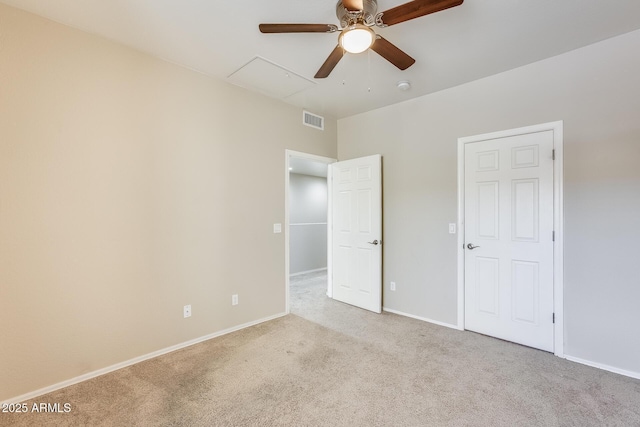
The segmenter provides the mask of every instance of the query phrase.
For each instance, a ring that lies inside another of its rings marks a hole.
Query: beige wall
[[[454,325],[457,316],[456,236],[448,234],[447,224],[457,219],[457,138],[559,120],[564,120],[565,258],[565,352],[571,356],[640,375],[640,344],[637,327],[640,322],[640,277],[638,270],[640,231],[640,55],[640,30],[604,42],[504,73],[417,99],[338,121],[339,160],[379,153],[383,155],[384,183],[384,304],[387,308]],[[397,282],[397,291],[389,292],[390,280]]]
[[[273,234],[272,224],[284,221],[285,148],[336,158],[336,122],[327,119],[324,133],[302,125],[300,109],[246,91],[93,36],[0,4],[0,326],[0,401],[157,350],[285,311],[284,234]],[[182,319],[182,305],[192,304],[193,317]],[[240,305],[231,307],[231,294],[239,293]]]

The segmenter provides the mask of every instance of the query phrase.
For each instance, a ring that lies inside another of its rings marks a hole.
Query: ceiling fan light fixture
[[[361,23],[343,30],[339,38],[339,43],[344,50],[350,53],[354,53],[355,54],[364,52],[371,47],[375,39],[375,34],[371,29]]]

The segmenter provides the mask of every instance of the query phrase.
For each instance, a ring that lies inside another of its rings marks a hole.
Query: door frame
[[[553,166],[553,226],[555,233],[553,263],[553,273],[554,287],[553,291],[555,320],[554,327],[554,355],[564,358],[564,347],[563,274],[564,268],[563,261],[563,121],[556,121],[542,124],[466,137],[458,138],[458,212],[457,225],[459,230],[457,244],[458,309],[457,326],[458,330],[464,330],[464,319],[465,299],[464,284],[465,280],[464,269],[465,253],[464,249],[465,185],[465,162],[464,149],[466,144],[545,131],[553,131],[553,147],[555,155],[555,160]]]
[[[286,314],[290,314],[290,217],[289,207],[290,193],[290,181],[289,174],[290,162],[291,158],[296,158],[329,164],[335,163],[337,159],[286,149],[285,150],[285,211],[284,222],[285,244],[285,310]],[[327,221],[327,247],[328,255],[327,259],[328,295],[330,298],[332,286],[331,279],[331,256],[332,252],[331,237],[332,219],[330,213],[332,208],[330,190],[329,192],[330,174],[331,168],[328,168],[327,183],[328,192],[327,197],[328,204]]]

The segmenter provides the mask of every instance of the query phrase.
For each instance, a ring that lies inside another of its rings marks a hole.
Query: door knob
[[[476,246],[471,243],[469,243],[468,245],[467,243],[467,248],[470,250],[472,250],[476,248],[478,248],[481,246]]]
[[[378,245],[379,243],[379,242],[377,239],[372,242],[367,242],[370,244],[374,245]]]

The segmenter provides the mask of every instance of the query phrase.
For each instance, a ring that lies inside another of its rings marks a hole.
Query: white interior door
[[[465,176],[464,187],[465,285],[465,329],[548,351],[554,351],[553,303],[553,131],[544,131],[465,144],[464,150]]]
[[[381,155],[375,155],[366,157],[330,164],[332,181],[330,184],[332,205],[332,276],[333,298],[340,301],[375,312],[380,314],[382,306],[382,285],[381,281],[382,261],[382,208],[381,185]]]

